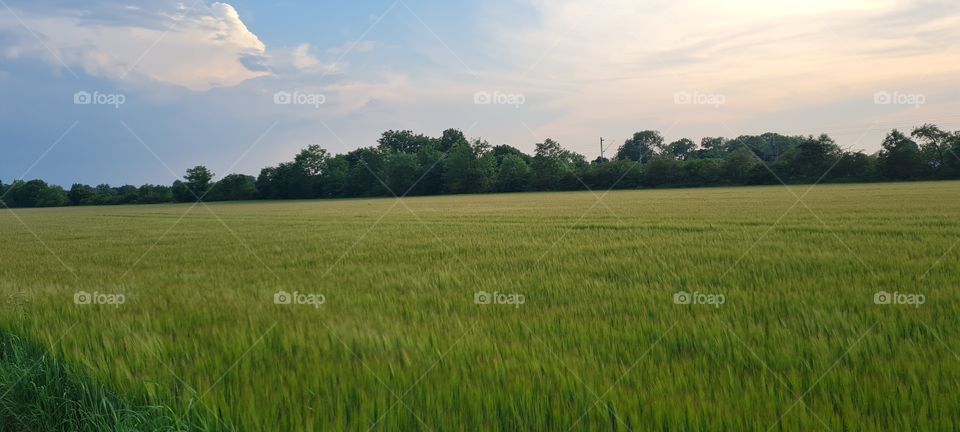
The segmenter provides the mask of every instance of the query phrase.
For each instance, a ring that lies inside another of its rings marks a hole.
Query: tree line
[[[895,129],[884,138],[879,152],[870,155],[841,149],[828,135],[788,136],[772,133],[732,138],[703,138],[699,144],[685,138],[668,143],[658,131],[638,131],[621,145],[612,159],[600,158],[590,161],[549,138],[537,144],[533,156],[508,145],[493,146],[480,139],[468,140],[460,130],[446,129],[439,138],[407,131],[385,131],[374,146],[360,148],[344,154],[332,155],[318,145],[310,145],[294,156],[293,160],[262,169],[258,177],[232,173],[218,180],[204,165],[188,169],[184,178],[169,185],[120,186],[75,184],[68,190],[41,180],[17,181],[5,186],[0,180],[0,205],[8,207],[42,207],[268,199],[304,199],[540,191],[567,191],[592,189],[713,186],[829,182],[861,182],[960,179],[960,131],[946,131],[929,123],[906,134]]]

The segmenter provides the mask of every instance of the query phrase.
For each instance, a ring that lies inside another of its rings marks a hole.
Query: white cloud
[[[292,65],[298,69],[310,69],[320,65],[320,61],[309,52],[311,47],[309,43],[304,43],[295,48],[292,53]]]
[[[214,3],[208,6],[198,2],[194,9],[187,9],[182,5],[146,17],[152,22],[142,22],[144,15],[136,9],[121,9],[138,15],[128,22],[118,19],[94,21],[95,14],[80,14],[68,12],[40,14],[21,12],[24,24],[45,42],[40,43],[28,33],[14,17],[0,18],[0,29],[18,32],[18,43],[5,49],[6,57],[40,56],[56,67],[61,67],[61,61],[71,68],[78,68],[93,76],[122,80],[151,80],[201,91],[216,87],[229,87],[250,79],[269,74],[264,66],[268,56],[266,46],[246,26],[235,9],[227,3]]]
[[[298,81],[309,76],[340,76],[344,71],[344,63],[329,64],[320,60],[314,53],[314,47],[308,43],[303,43],[291,48],[277,48],[269,50],[269,55],[265,62],[270,71],[282,80]]]
[[[408,78],[403,75],[390,75],[375,81],[351,81],[325,86],[323,90],[331,95],[331,99],[336,103],[338,111],[343,114],[355,113],[369,107],[374,108],[385,105],[398,106],[418,99],[418,93],[411,85]]]

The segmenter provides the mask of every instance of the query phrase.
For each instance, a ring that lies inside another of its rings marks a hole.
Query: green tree
[[[565,149],[557,142],[548,138],[544,142],[536,144],[536,149],[532,162],[533,176],[533,187],[539,190],[552,190],[579,189],[576,171],[587,166],[585,158],[581,155]]]
[[[628,160],[613,160],[601,163],[594,163],[582,171],[582,180],[592,189],[602,189],[604,190],[614,188],[633,188],[641,186],[643,179],[643,172],[642,167],[639,163]]]
[[[825,134],[815,138],[811,136],[789,151],[783,158],[789,167],[784,170],[794,179],[811,182],[819,180],[823,176],[828,175],[840,156],[841,152],[835,141]]]
[[[325,197],[341,197],[348,196],[348,187],[350,168],[350,164],[345,155],[338,155],[327,161],[327,170],[324,176],[323,193]]]
[[[328,161],[330,157],[327,151],[319,146],[314,144],[302,150],[295,156],[294,161],[298,169],[300,169],[305,176],[314,177],[322,175],[325,170]]]
[[[879,154],[878,164],[881,175],[885,178],[893,180],[908,180],[918,178],[924,167],[919,145],[895,128],[887,135],[882,144],[882,148]]]
[[[717,158],[707,158],[705,159],[693,159],[684,162],[681,169],[681,182],[688,185],[699,186],[714,185],[724,183],[725,174],[724,171],[724,161]]]
[[[946,158],[947,174],[950,178],[960,178],[960,132],[955,132],[951,134],[949,149],[950,147],[949,156]]]
[[[211,201],[244,200],[250,200],[257,197],[256,180],[253,176],[239,174],[229,174],[214,184],[208,195],[207,199]]]
[[[420,168],[416,154],[403,153],[401,152],[393,152],[386,155],[384,162],[384,181],[395,196],[403,196],[409,193],[415,182],[420,176]]]
[[[727,152],[743,147],[750,149],[760,160],[767,162],[774,162],[791,149],[796,147],[801,143],[806,140],[806,137],[800,136],[786,136],[775,133],[767,133],[758,136],[752,135],[743,135],[726,142]]]
[[[701,141],[701,148],[696,151],[696,157],[700,159],[717,158],[722,158],[729,152],[729,147],[725,138],[721,137],[704,137]]]
[[[489,153],[490,146],[485,142],[478,139],[471,143],[464,141],[454,144],[450,150],[444,162],[443,181],[446,192],[451,193],[477,193],[487,191],[494,177],[495,169],[495,157]]]
[[[68,194],[68,200],[70,204],[76,206],[89,204],[96,194],[93,188],[87,185],[79,184],[73,184]]]
[[[173,197],[176,202],[188,202],[195,201],[196,197],[193,192],[186,183],[176,179],[172,185],[171,189]],[[103,195],[98,192],[98,197]]]
[[[665,153],[676,160],[688,160],[694,153],[697,146],[691,139],[683,138],[667,145]]]
[[[173,197],[171,187],[160,185],[151,185],[147,184],[141,186],[138,190],[138,203],[147,204],[164,203],[174,201]]]
[[[853,152],[855,153],[844,152],[841,156],[834,169],[832,170],[831,177],[836,179],[853,180],[858,180],[862,181],[870,178],[872,174],[873,164],[871,157],[861,152]]]
[[[186,201],[198,200],[202,198],[210,189],[214,175],[211,171],[204,166],[200,165],[186,170],[186,175],[184,176],[185,186],[189,189],[191,197]]]
[[[616,156],[617,160],[628,160],[637,161],[641,163],[646,163],[661,151],[663,150],[663,146],[664,140],[658,131],[653,131],[647,130],[645,131],[637,132],[618,149]]]
[[[417,154],[418,162],[422,169],[421,177],[416,185],[416,193],[422,195],[435,195],[443,193],[444,189],[443,180],[445,168],[445,162],[448,154],[438,150],[439,144],[435,143],[433,145],[424,147],[419,150]]]
[[[68,201],[66,193],[60,186],[50,185],[41,180],[31,180],[26,182],[22,181],[16,181],[11,185],[6,198],[4,198],[6,205],[12,207],[25,207],[29,208],[40,207],[53,207],[66,205]]]
[[[508,154],[503,156],[502,160],[499,166],[496,183],[496,190],[502,192],[518,192],[528,189],[532,170],[522,156],[514,154]]]
[[[645,164],[643,172],[644,178],[643,183],[648,186],[677,185],[680,181],[680,162],[668,157],[656,157]]]
[[[371,147],[357,149],[346,154],[347,158],[350,164],[350,168],[347,182],[350,196],[388,196],[389,192],[381,182],[381,176],[383,171],[384,161],[384,153],[377,148]]]
[[[409,130],[399,131],[390,130],[383,133],[381,137],[378,141],[379,147],[383,152],[396,152],[414,154],[420,151],[422,148],[434,145],[434,139],[421,134],[416,134]]]
[[[458,144],[470,144],[462,132],[456,129],[448,129],[443,132],[441,137],[438,141],[438,150],[442,152],[447,153],[455,146]]]
[[[724,163],[725,177],[727,182],[738,184],[744,184],[750,181],[752,171],[760,163],[752,151],[744,147],[731,151],[725,158]]]
[[[914,129],[911,134],[918,142],[923,160],[926,168],[930,171],[932,175],[938,178],[952,178],[952,166],[949,159],[957,157],[951,154],[954,139],[954,135],[949,132],[941,130],[938,126],[931,124],[926,124],[922,126]]]
[[[140,199],[138,188],[132,185],[124,185],[116,189],[116,193],[118,197],[117,204],[128,204],[137,203]]]
[[[323,180],[327,170],[330,156],[326,150],[317,145],[310,145],[295,156],[293,164],[283,173],[289,176],[287,195],[292,198],[314,198],[323,196]]]
[[[502,164],[506,156],[515,156],[520,158],[529,165],[532,158],[517,148],[508,145],[503,144],[492,147],[491,154],[496,158],[496,162],[498,166]]]

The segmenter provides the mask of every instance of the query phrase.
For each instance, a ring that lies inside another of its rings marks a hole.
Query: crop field
[[[871,431],[960,430],[960,182],[881,184],[485,195],[376,199],[102,207],[3,211],[0,215],[0,348],[0,430],[451,430]]]

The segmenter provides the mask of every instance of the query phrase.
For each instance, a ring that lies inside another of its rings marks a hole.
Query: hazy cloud
[[[373,51],[377,44],[373,41],[366,40],[362,41],[349,42],[337,47],[327,48],[327,53],[335,55],[342,55],[349,52],[360,53]]]

